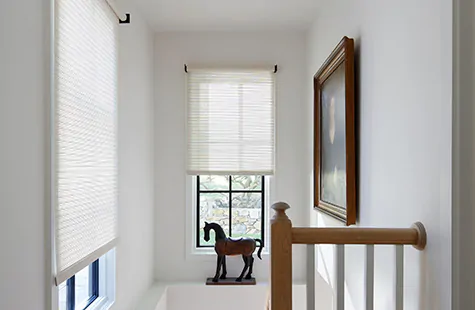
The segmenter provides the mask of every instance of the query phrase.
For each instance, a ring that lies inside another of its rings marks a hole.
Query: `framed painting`
[[[356,163],[355,96],[354,42],[354,40],[348,37],[344,37],[314,77],[314,208],[330,215],[342,221],[348,226],[356,223],[357,205],[356,178]]]

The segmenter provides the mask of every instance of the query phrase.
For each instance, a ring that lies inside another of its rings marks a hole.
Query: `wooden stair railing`
[[[416,223],[410,228],[405,229],[397,228],[393,229],[383,228],[306,228],[292,227],[292,224],[285,211],[290,208],[288,204],[279,201],[271,207],[276,211],[271,221],[271,300],[270,304],[272,310],[292,310],[292,244],[308,244],[307,257],[307,274],[315,276],[314,259],[315,244],[336,244],[337,279],[336,310],[344,310],[344,244],[357,244],[366,245],[366,263],[365,267],[366,295],[366,310],[373,310],[374,306],[373,296],[374,284],[374,245],[396,245],[396,283],[395,287],[396,301],[396,310],[403,310],[403,273],[404,245],[411,245],[420,251],[425,248],[427,240],[426,232],[422,223]],[[307,278],[307,310],[315,310],[315,300],[314,277]]]

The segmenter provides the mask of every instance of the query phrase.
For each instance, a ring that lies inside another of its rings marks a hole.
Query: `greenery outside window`
[[[243,175],[201,175],[197,177],[197,204],[197,222],[196,245],[198,248],[214,246],[214,231],[211,231],[211,238],[209,242],[204,241],[204,235],[203,228],[206,222],[214,222],[219,224],[224,230],[227,236],[234,238],[247,237],[257,239],[261,239],[264,243],[264,232],[265,176]]]

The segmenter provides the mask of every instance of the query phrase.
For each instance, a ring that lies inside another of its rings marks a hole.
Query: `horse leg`
[[[227,274],[226,263],[226,257],[224,254],[222,261],[223,268],[223,272],[220,278],[221,279],[226,279]]]
[[[216,272],[214,277],[212,281],[214,282],[218,282],[219,275],[221,267],[223,256],[218,255],[217,258],[217,263]]]
[[[242,280],[249,266],[249,257],[242,255],[242,256],[244,263],[245,264],[241,274],[240,275],[236,280],[236,282],[242,282]]]
[[[249,279],[248,280],[252,278],[253,268],[254,259],[252,255],[248,258],[250,260],[249,269],[249,271],[245,278],[245,279]]]

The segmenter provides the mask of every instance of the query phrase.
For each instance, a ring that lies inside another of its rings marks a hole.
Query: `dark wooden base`
[[[236,282],[237,277],[230,277],[224,280],[220,278],[218,282],[213,282],[212,279],[214,278],[207,278],[206,283],[206,285],[256,285],[256,280],[255,278],[247,279],[243,279],[242,282]]]

